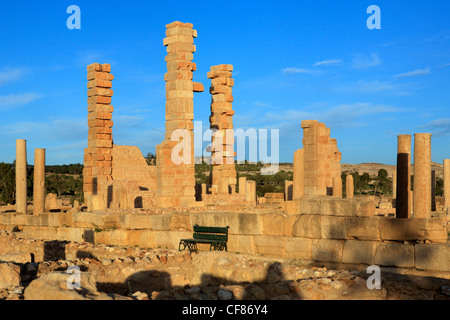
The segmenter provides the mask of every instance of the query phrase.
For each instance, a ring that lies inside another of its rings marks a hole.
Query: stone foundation
[[[236,208],[234,212],[228,208],[215,207],[194,211],[170,211],[155,213],[123,213],[112,212],[86,213],[82,212],[70,213],[47,213],[34,216],[16,215],[12,213],[3,213],[0,217],[1,229],[15,232],[22,237],[46,240],[61,240],[123,246],[137,246],[141,248],[160,248],[177,249],[180,239],[192,236],[192,226],[196,224],[208,226],[230,226],[228,247],[230,252],[236,252],[284,258],[292,258],[310,261],[342,263],[360,263],[440,271],[450,271],[450,246],[447,241],[448,227],[448,217],[400,219],[370,215],[370,201],[335,199],[325,201],[319,197],[303,200],[297,207],[301,211],[287,215],[284,210],[273,209],[257,213]],[[199,246],[199,250],[209,250],[209,246]],[[289,206],[297,201],[288,201]]]

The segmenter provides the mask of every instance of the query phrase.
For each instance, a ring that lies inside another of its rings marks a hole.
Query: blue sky
[[[164,138],[165,88],[164,80],[166,51],[163,45],[166,24],[175,21],[191,22],[198,31],[194,61],[198,64],[193,80],[204,84],[206,92],[196,93],[194,103],[195,121],[202,121],[206,131],[210,112],[209,80],[206,75],[211,65],[234,64],[234,128],[280,129],[280,161],[291,162],[295,150],[302,147],[301,120],[316,119],[331,127],[331,136],[337,139],[343,163],[378,162],[395,165],[398,134],[432,133],[432,160],[441,164],[444,158],[450,158],[450,91],[447,86],[450,79],[450,1],[344,1],[255,1],[72,1],[26,1],[1,3],[0,17],[0,162],[12,162],[15,157],[15,139],[28,139],[28,162],[33,164],[34,148],[47,148],[47,164],[83,163],[83,150],[87,145],[87,92],[86,65],[95,62],[111,64],[113,73],[114,139],[116,144],[137,145],[143,153],[152,152]],[[66,27],[67,9],[72,4],[81,8],[81,30],[70,30]],[[365,12],[373,4],[381,8],[381,30],[368,30],[366,23],[370,15]]]

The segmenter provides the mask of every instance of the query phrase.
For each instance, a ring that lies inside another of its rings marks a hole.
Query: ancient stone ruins
[[[330,128],[316,120],[305,120],[298,124],[303,130],[303,141],[292,142],[300,147],[293,155],[293,181],[287,181],[285,194],[269,194],[257,198],[255,182],[236,177],[234,138],[226,133],[233,128],[233,66],[229,64],[212,65],[209,73],[201,77],[210,79],[211,109],[210,128],[219,132],[211,138],[213,167],[209,184],[196,185],[193,136],[194,93],[205,94],[203,84],[193,81],[196,31],[190,23],[173,22],[167,25],[166,36],[163,43],[167,50],[165,139],[156,147],[156,166],[149,166],[138,147],[115,145],[113,138],[113,76],[110,65],[95,63],[87,67],[88,107],[87,120],[89,129],[87,147],[84,151],[84,204],[77,203],[71,208],[61,208],[52,194],[45,197],[45,149],[36,149],[34,168],[34,190],[32,208],[26,201],[26,140],[17,140],[16,167],[16,202],[14,210],[0,212],[0,267],[11,266],[11,280],[17,288],[21,282],[33,280],[25,291],[25,298],[36,298],[32,291],[63,281],[67,267],[73,265],[83,266],[91,292],[113,292],[124,295],[145,293],[148,298],[237,299],[243,298],[278,299],[306,298],[311,299],[350,299],[352,291],[358,297],[388,298],[389,287],[377,292],[367,289],[365,280],[349,273],[339,277],[342,269],[368,265],[420,272],[438,273],[444,278],[450,279],[450,248],[448,239],[450,198],[450,160],[444,160],[444,207],[432,210],[434,196],[431,163],[431,135],[427,133],[414,133],[414,159],[412,159],[412,135],[398,135],[397,170],[393,177],[395,192],[390,214],[383,214],[375,198],[354,195],[353,176],[347,176],[343,198],[341,158],[336,139],[331,138]],[[179,239],[191,238],[195,224],[202,226],[229,227],[228,252],[209,252],[209,246],[199,245],[200,253],[178,252]],[[173,162],[173,152],[181,140],[190,144],[192,153],[181,155],[185,161],[178,163]],[[327,296],[318,284],[336,289],[335,295]],[[4,273],[0,272],[0,290],[9,288]],[[53,291],[53,298],[68,298],[64,293]],[[184,136],[173,139],[178,129],[183,129]],[[19,273],[28,275],[27,280],[18,278]],[[35,282],[49,278],[47,284]],[[79,293],[65,293],[80,297]],[[446,290],[440,282],[441,291]],[[414,173],[412,192],[411,179]]]

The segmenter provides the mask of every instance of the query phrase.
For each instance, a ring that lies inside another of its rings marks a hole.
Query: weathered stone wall
[[[327,188],[333,188],[332,196],[337,197],[342,197],[342,190],[341,167],[340,163],[341,159],[341,154],[337,147],[337,140],[330,138],[330,129],[326,127],[324,123],[321,123],[316,120],[304,120],[301,124],[303,131],[304,167],[304,195],[327,195]]]
[[[450,271],[450,248],[447,238],[448,217],[424,219],[400,219],[370,216],[358,217],[355,210],[365,211],[364,204],[344,206],[339,199],[333,199],[336,206],[340,206],[339,212],[331,204],[319,214],[309,214],[320,203],[316,200],[306,201],[301,205],[301,214],[216,212],[188,212],[175,212],[162,214],[74,213],[51,213],[34,216],[17,215],[4,213],[0,217],[1,229],[20,231],[21,236],[37,239],[56,240],[68,240],[78,242],[92,242],[100,244],[132,246],[143,248],[162,248],[177,249],[180,239],[192,237],[192,226],[196,224],[212,226],[229,226],[229,251],[277,257],[340,263],[360,263],[443,271]],[[203,247],[199,246],[201,250],[208,250],[209,246]]]
[[[132,146],[124,146],[114,145],[113,152],[113,183],[110,187],[109,193],[112,197],[112,201],[108,206],[108,208],[122,209],[149,208],[155,205],[156,201],[156,177],[157,171],[156,166],[149,166],[138,147]]]

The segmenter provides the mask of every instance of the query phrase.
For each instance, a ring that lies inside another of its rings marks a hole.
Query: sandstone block
[[[285,257],[286,251],[286,237],[272,236],[254,236],[254,243],[257,254],[261,254],[269,256]]]
[[[248,254],[251,254],[255,252],[254,240],[254,236],[246,235],[229,235],[229,240],[227,244],[229,253],[230,252],[236,252]]]
[[[450,271],[450,246],[447,242],[447,244],[415,244],[415,267],[418,269],[439,271],[448,272]]]
[[[346,239],[346,217],[322,216],[321,219],[321,239],[335,239],[337,240],[342,239]]]
[[[342,260],[343,263],[352,263],[356,264],[363,263],[370,265],[374,265],[374,260],[375,250],[379,242],[371,241],[347,240],[344,244]]]
[[[301,215],[297,216],[297,221],[293,225],[293,233],[292,233],[294,237],[308,238],[319,239],[321,238],[321,215],[309,215]]]
[[[376,248],[374,259],[374,264],[377,265],[384,266],[407,267],[414,267],[414,245],[407,245],[398,243],[380,242]]]
[[[300,259],[305,260],[311,260],[312,258],[312,241],[314,240],[303,238],[287,238],[286,243],[286,258]]]
[[[348,217],[346,220],[346,237],[351,238],[355,238],[359,240],[381,240],[380,236],[378,224],[379,219],[374,217],[373,218],[369,218]]]
[[[261,217],[263,227],[262,228],[262,234],[265,235],[282,236],[286,236],[291,237],[293,233],[293,226],[297,219],[297,216],[289,216],[287,217],[274,214],[262,214]]]
[[[343,253],[344,240],[335,240],[321,239],[312,240],[312,248],[311,254],[312,260],[317,261],[337,262],[341,262]]]

